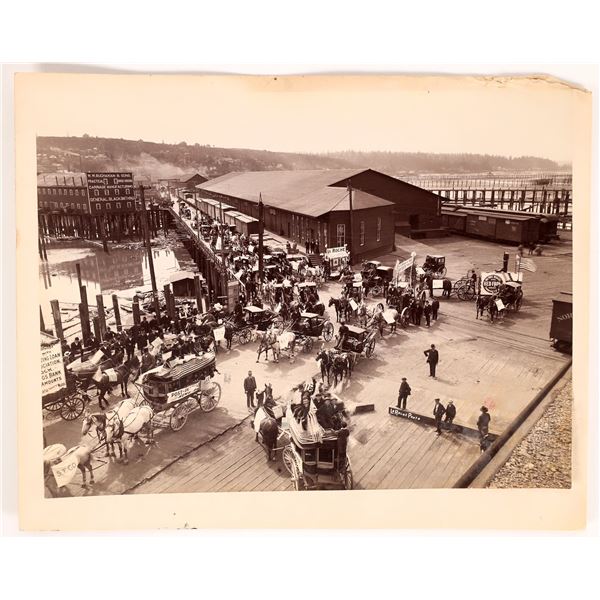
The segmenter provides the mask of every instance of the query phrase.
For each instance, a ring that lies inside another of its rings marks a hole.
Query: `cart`
[[[352,352],[359,355],[363,355],[369,358],[373,356],[376,343],[377,328],[369,330],[351,325],[347,325],[348,332],[345,341],[343,342],[341,350],[344,352]]]
[[[447,270],[445,263],[445,256],[437,255],[427,255],[424,263],[421,268],[428,274],[430,274],[436,278],[445,277]]]
[[[315,313],[308,313],[306,312],[301,314],[299,319],[292,331],[297,337],[297,341],[301,341],[305,338],[303,349],[308,346],[307,352],[313,349],[313,338],[321,338],[326,342],[333,340],[334,330],[334,326],[329,320]]]

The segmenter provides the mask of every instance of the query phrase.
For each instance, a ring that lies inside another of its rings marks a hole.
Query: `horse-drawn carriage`
[[[473,300],[477,294],[476,279],[468,276],[467,277],[463,277],[454,282],[451,292],[455,294],[460,300],[467,301]]]
[[[61,390],[49,395],[42,397],[42,407],[52,413],[58,413],[63,420],[70,421],[77,419],[83,413],[85,408],[91,400],[90,396],[86,392],[81,381],[71,376],[67,378],[67,386]]]
[[[344,352],[352,352],[360,355],[364,354],[368,359],[373,355],[376,343],[376,339],[377,329],[374,328],[369,330],[347,324],[347,333],[340,349]]]
[[[218,405],[221,395],[221,388],[218,382],[212,380],[216,369],[214,353],[207,353],[200,357],[195,357],[180,361],[171,366],[165,365],[144,373],[141,377],[141,389],[144,399],[150,406],[154,413],[152,421],[153,426],[168,426],[174,431],[180,430],[185,424],[190,413],[200,408],[204,412],[210,412]]]
[[[243,320],[246,326],[261,331],[265,331],[275,324],[282,324],[283,321],[280,315],[269,309],[260,308],[255,306],[246,306],[243,310]]]
[[[446,276],[447,270],[445,263],[445,256],[437,255],[427,255],[424,263],[422,266],[423,271],[427,274],[431,275],[435,278],[442,278]]]
[[[503,303],[507,310],[519,311],[522,304],[523,294],[521,282],[511,281],[507,281],[501,285],[497,292],[497,296]]]
[[[346,425],[336,429],[323,428],[318,421],[319,411],[312,402],[306,418],[300,421],[295,418],[291,406],[287,410],[290,443],[283,449],[282,458],[285,466],[289,473],[295,490],[310,489],[319,489],[325,487],[341,487],[349,491],[353,486],[353,477],[351,465],[347,450],[349,431]]]
[[[310,341],[310,349],[312,349],[313,343],[313,338],[318,338],[322,337],[324,341],[329,342],[333,338],[334,332],[334,326],[329,320],[315,313],[308,313],[306,312],[301,314],[299,319],[292,328],[292,332],[297,336],[295,340],[299,341],[303,338]]]

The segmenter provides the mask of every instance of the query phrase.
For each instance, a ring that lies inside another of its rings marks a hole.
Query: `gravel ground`
[[[553,392],[554,398],[541,418],[523,440],[516,446],[508,460],[495,475],[487,486],[491,488],[571,488],[571,449],[572,425],[571,420],[572,398],[572,379],[570,370],[567,375]]]

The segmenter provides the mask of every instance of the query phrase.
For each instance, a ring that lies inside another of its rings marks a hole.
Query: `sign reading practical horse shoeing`
[[[108,212],[131,211],[135,209],[135,197],[134,182],[132,173],[86,173],[87,179],[88,195],[92,214],[100,214]]]

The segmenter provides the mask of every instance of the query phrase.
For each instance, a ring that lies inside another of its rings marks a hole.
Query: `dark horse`
[[[106,393],[110,391],[114,384],[120,384],[123,397],[128,398],[129,396],[127,388],[128,382],[131,374],[139,372],[140,366],[140,362],[136,355],[129,359],[114,369],[117,377],[115,382],[111,382],[106,372],[102,372],[99,380],[93,379],[98,391],[99,409],[104,410],[103,404],[108,408],[108,402],[105,398]]]
[[[485,311],[489,312],[492,323],[497,312],[497,308],[495,303],[496,297],[494,296],[483,296],[479,295],[476,300],[476,318],[483,317]]]
[[[259,401],[259,405],[254,414],[255,417],[253,425],[256,429],[256,418],[260,419],[255,438],[257,442],[261,442],[267,449],[267,460],[276,460],[275,454],[279,433],[279,427],[281,419],[277,419],[274,414],[272,409],[275,403],[269,394],[270,390],[265,389],[266,398],[264,403]]]
[[[332,354],[330,372],[332,373],[334,382],[334,387],[337,386],[338,382],[342,382],[345,376],[348,380],[352,374],[354,363],[354,358],[348,353],[345,352]]]
[[[335,306],[336,317],[338,323],[342,317],[347,320],[351,317],[352,310],[348,300],[346,297],[335,298],[331,297],[329,301],[328,307]]]
[[[327,384],[330,385],[330,374],[332,363],[332,359],[330,351],[326,349],[322,347],[316,357],[316,361],[320,361],[320,369],[321,373],[322,381],[325,381],[325,377],[327,377]]]

